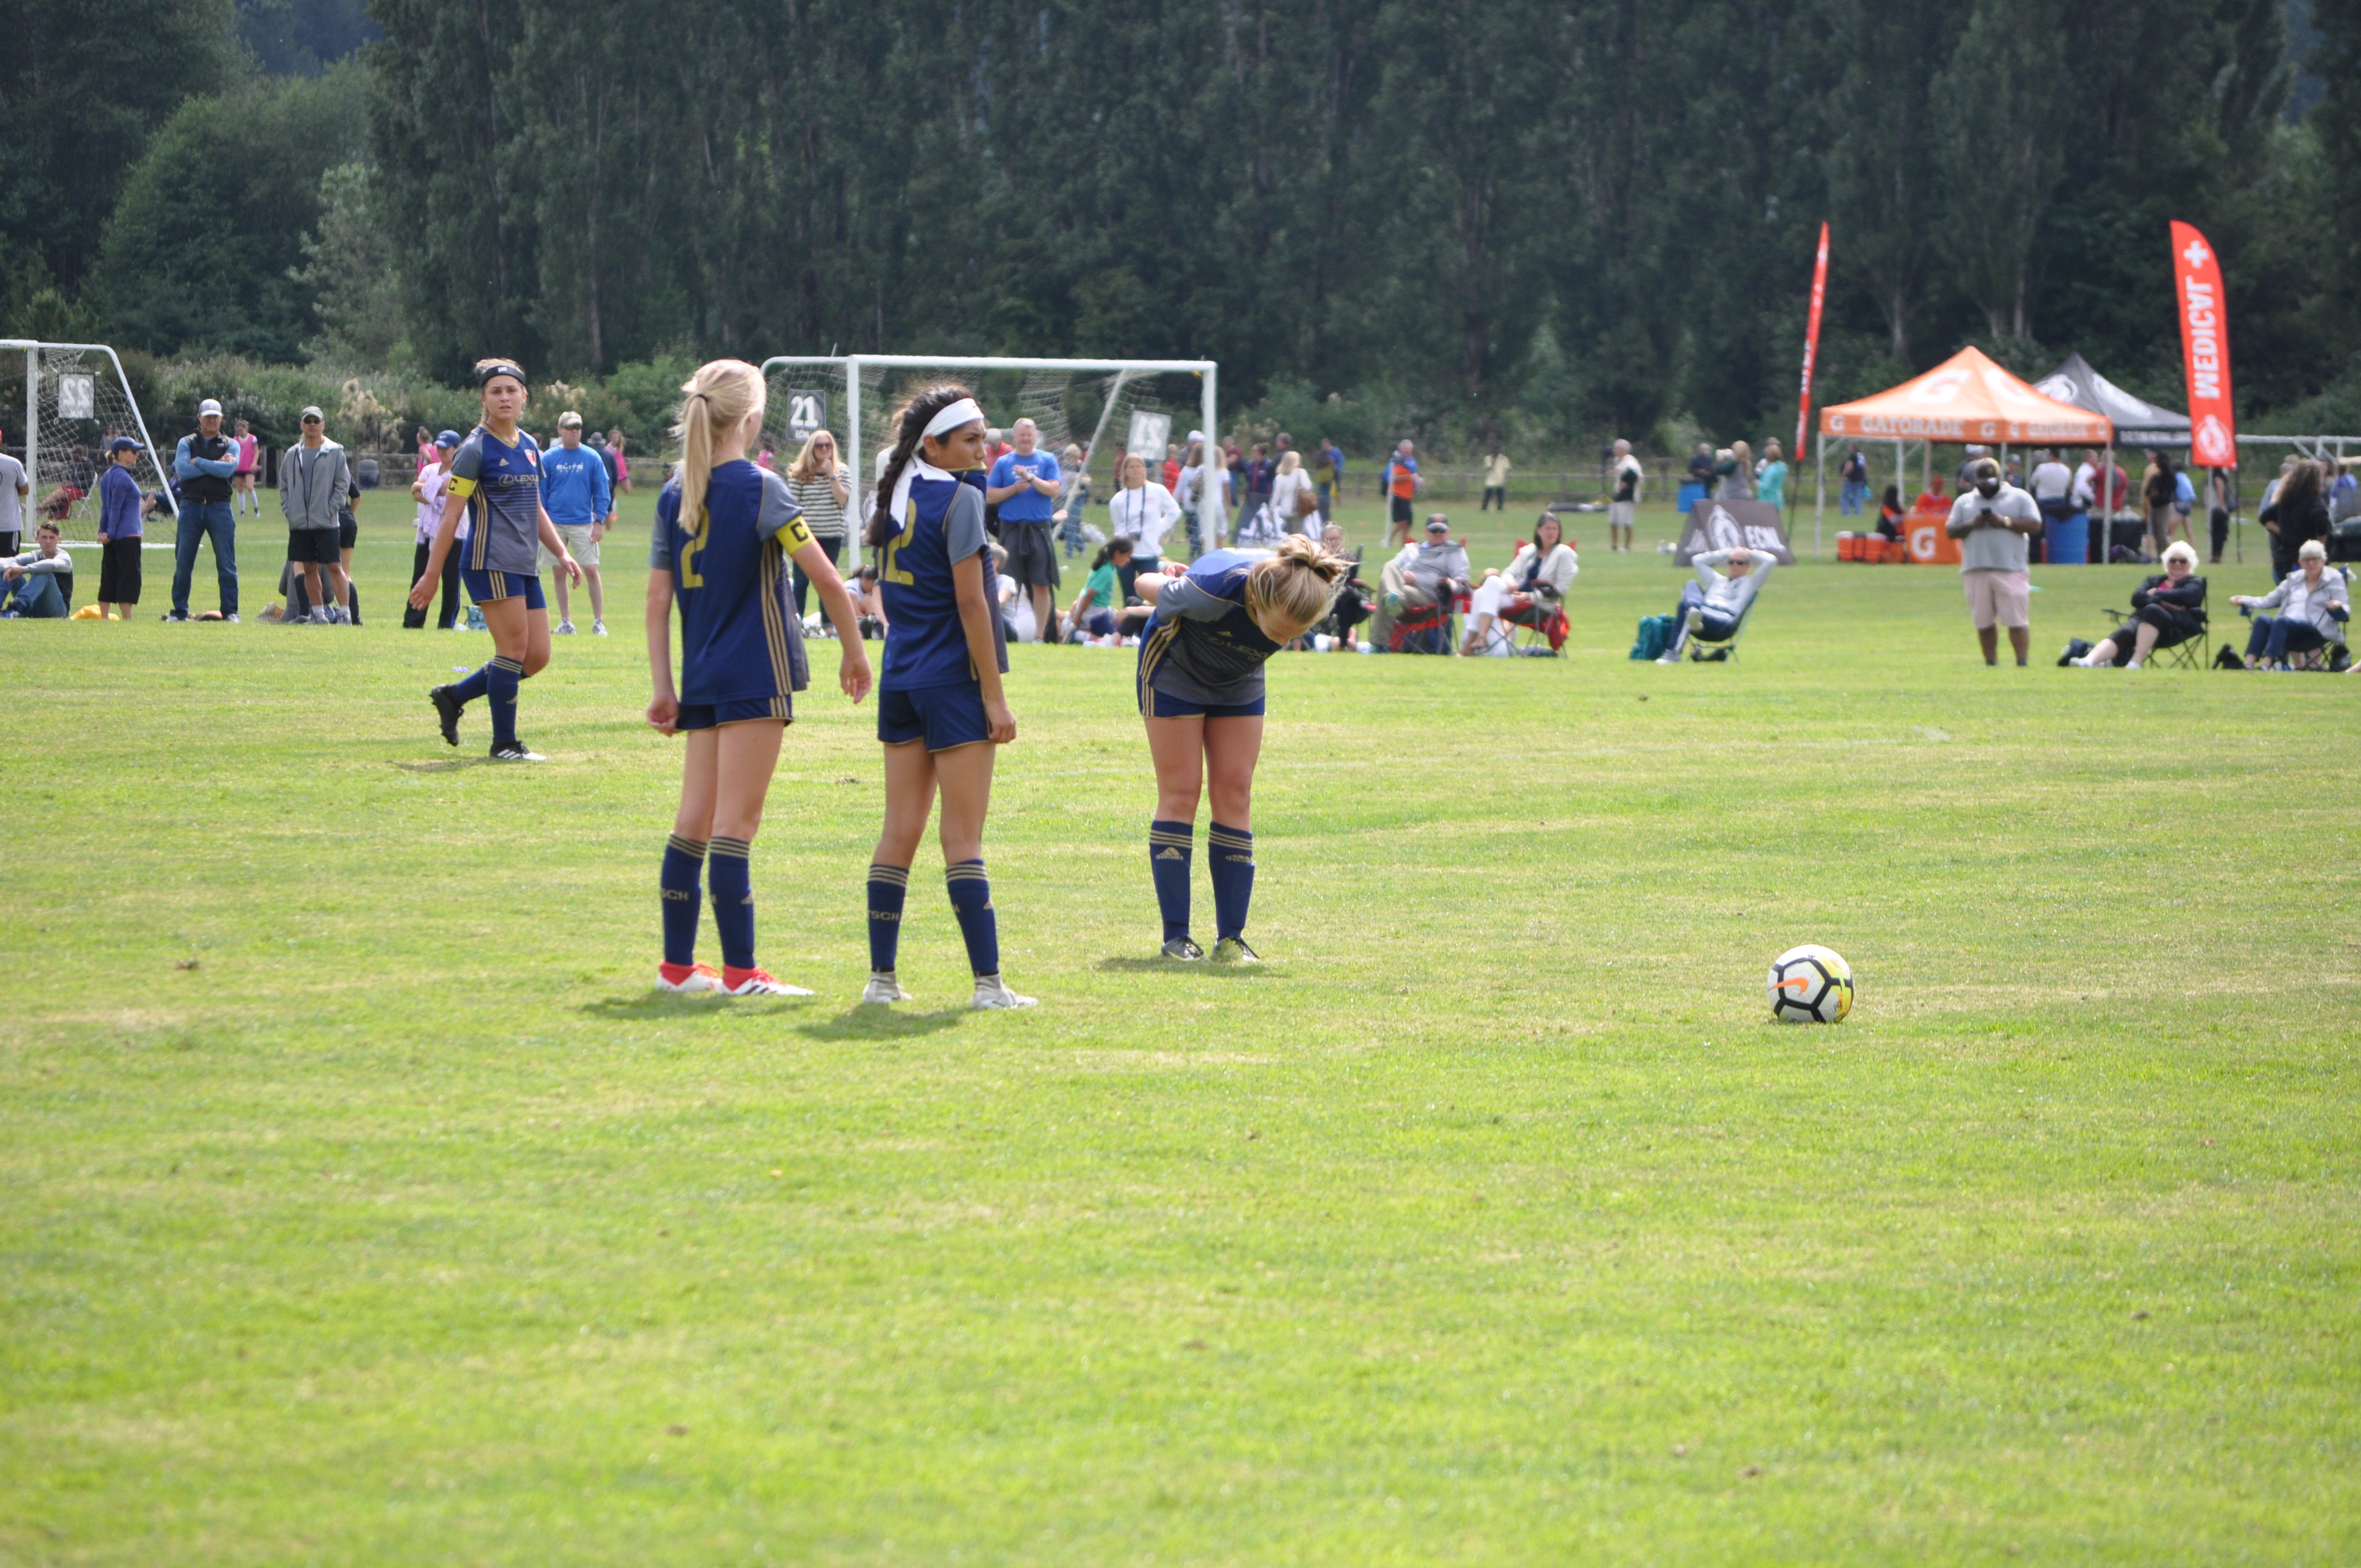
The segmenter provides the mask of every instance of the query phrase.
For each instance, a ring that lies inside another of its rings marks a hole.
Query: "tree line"
[[[400,363],[446,379],[491,349],[580,380],[669,353],[942,351],[1215,357],[1230,400],[1306,408],[1334,393],[1421,431],[1775,431],[1792,413],[1813,239],[1823,217],[1833,234],[1821,389],[1835,398],[1882,387],[1972,341],[2026,371],[2076,347],[2114,378],[2177,402],[2178,354],[2164,225],[2185,217],[2214,240],[2229,281],[2235,381],[2249,412],[2293,410],[2361,387],[2361,0],[2313,0],[2310,56],[2291,58],[2284,0],[726,0],[688,12],[642,0],[372,0],[380,38],[321,76],[256,71],[229,0],[9,0],[22,49],[0,123],[19,170],[0,210],[0,304],[16,333],[69,321],[148,353]]]

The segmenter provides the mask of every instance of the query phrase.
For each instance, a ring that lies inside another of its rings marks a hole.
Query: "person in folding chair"
[[[1521,544],[1505,576],[1506,593],[1499,607],[1500,620],[1543,635],[1553,654],[1561,651],[1567,638],[1568,621],[1563,604],[1579,568],[1575,549],[1564,537],[1562,521],[1554,511],[1544,511],[1536,522],[1531,542]]]
[[[1693,637],[1700,642],[1727,643],[1735,638],[1763,586],[1777,565],[1773,556],[1740,545],[1725,550],[1697,553],[1691,560],[1697,579],[1685,585],[1675,615],[1675,640],[1656,662],[1666,664],[1678,663]]]
[[[2298,547],[2296,568],[2268,596],[2234,596],[2232,603],[2251,610],[2277,609],[2277,616],[2256,616],[2245,659],[2247,669],[2295,668],[2299,660],[2310,663],[2313,655],[2345,641],[2350,611],[2349,586],[2344,573],[2326,565],[2326,548],[2318,539],[2307,539]]]
[[[2129,653],[2127,668],[2142,668],[2158,651],[2202,645],[2208,627],[2204,611],[2206,580],[2193,574],[2198,556],[2192,545],[2183,539],[2168,545],[2161,558],[2164,573],[2148,576],[2132,597],[2133,615],[2117,631],[2092,646],[2071,639],[2059,664],[2088,668],[2111,667]]]
[[[1387,642],[1391,651],[1437,653],[1458,652],[1450,637],[1450,623],[1458,596],[1468,592],[1469,565],[1464,547],[1450,539],[1448,515],[1436,512],[1426,521],[1423,545],[1408,546],[1381,570],[1382,605],[1392,623]]]

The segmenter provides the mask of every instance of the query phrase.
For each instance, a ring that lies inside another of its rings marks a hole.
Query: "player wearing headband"
[[[489,696],[493,721],[492,760],[502,762],[543,762],[516,735],[516,711],[520,683],[547,666],[551,636],[538,570],[538,550],[545,546],[572,583],[580,584],[583,573],[540,502],[539,448],[517,425],[529,397],[524,374],[512,361],[494,358],[477,363],[483,420],[462,444],[450,467],[445,507],[426,563],[409,597],[411,607],[423,611],[439,582],[463,515],[471,532],[461,548],[461,574],[494,639],[493,659],[459,684],[436,685],[429,691],[446,743],[458,744],[458,720],[467,702]]]
[[[1136,588],[1156,607],[1140,647],[1137,688],[1157,777],[1159,806],[1148,835],[1151,874],[1163,920],[1165,957],[1192,960],[1205,956],[1190,937],[1191,871],[1195,817],[1201,793],[1210,795],[1209,865],[1217,920],[1216,960],[1259,961],[1243,938],[1254,881],[1251,789],[1264,727],[1266,661],[1328,615],[1332,596],[1350,564],[1303,535],[1285,537],[1275,551],[1224,550],[1211,553],[1186,568],[1168,563],[1162,576],[1138,577]]]
[[[791,559],[818,591],[840,634],[840,686],[857,703],[872,683],[855,609],[831,562],[807,526],[784,478],[746,460],[746,446],[761,431],[767,392],[760,371],[741,360],[720,360],[703,366],[682,388],[680,466],[658,499],[645,620],[653,693],[646,718],[661,734],[687,734],[681,798],[660,875],[664,946],[658,985],[670,992],[721,991],[735,996],[812,994],[775,980],[756,964],[750,855],[786,725],[793,720],[792,694],[808,684],[800,619],[793,612],[787,564]],[[710,852],[709,887],[724,960],[720,974],[695,961],[699,869]],[[670,612],[678,604],[682,626],[683,668],[675,690]]]
[[[922,390],[900,410],[863,542],[879,551],[879,575],[887,626],[879,690],[878,733],[885,750],[886,813],[867,883],[872,971],[862,1002],[891,1003],[909,999],[896,979],[897,948],[909,872],[939,788],[942,808],[938,835],[945,861],[948,892],[970,956],[975,1008],[1027,1007],[1035,1002],[1010,990],[1001,977],[995,916],[981,847],[996,748],[1015,739],[1016,726],[1001,688],[1006,663],[1004,624],[994,607],[994,573],[986,548],[980,476],[986,460],[984,414],[965,388],[945,384]]]

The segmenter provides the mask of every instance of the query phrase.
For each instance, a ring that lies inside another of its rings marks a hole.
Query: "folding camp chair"
[[[1560,649],[1552,646],[1551,629],[1553,625],[1563,626],[1565,613],[1563,601],[1533,595],[1527,620],[1514,620],[1504,614],[1496,619],[1496,630],[1505,630],[1514,653],[1520,656],[1558,657]],[[1565,635],[1561,630],[1557,639],[1562,643]]]
[[[1738,644],[1751,620],[1752,611],[1761,598],[1759,593],[1743,607],[1738,620],[1724,638],[1708,639],[1703,633],[1704,617],[1702,609],[1691,609],[1687,619],[1684,649],[1689,662],[1723,662],[1735,660]]]

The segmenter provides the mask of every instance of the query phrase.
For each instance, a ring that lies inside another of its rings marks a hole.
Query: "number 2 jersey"
[[[467,570],[538,575],[541,471],[539,448],[530,434],[520,430],[515,444],[505,444],[479,424],[461,444],[449,471],[447,492],[467,501],[467,538],[456,545],[462,566]]]
[[[680,516],[682,495],[678,477],[668,481],[659,497],[650,557],[651,569],[671,570],[683,631],[683,665],[678,699],[686,706],[771,700],[776,718],[792,718],[788,699],[809,684],[801,622],[792,609],[787,557],[813,539],[783,477],[742,459],[716,466],[708,476],[704,516],[689,525]]]
[[[915,458],[905,518],[881,549],[879,579],[887,624],[879,689],[906,691],[977,682],[980,677],[971,659],[955,593],[952,567],[970,556],[980,556],[983,587],[999,671],[1007,671],[1005,625],[995,605],[995,570],[986,545],[982,489]]]
[[[1266,661],[1281,647],[1263,633],[1244,604],[1247,577],[1253,566],[1271,554],[1268,551],[1224,549],[1201,556],[1183,577],[1169,580],[1159,591],[1153,617],[1141,641],[1138,683],[1143,702],[1151,688],[1188,701],[1214,705],[1247,704],[1264,696]]]

